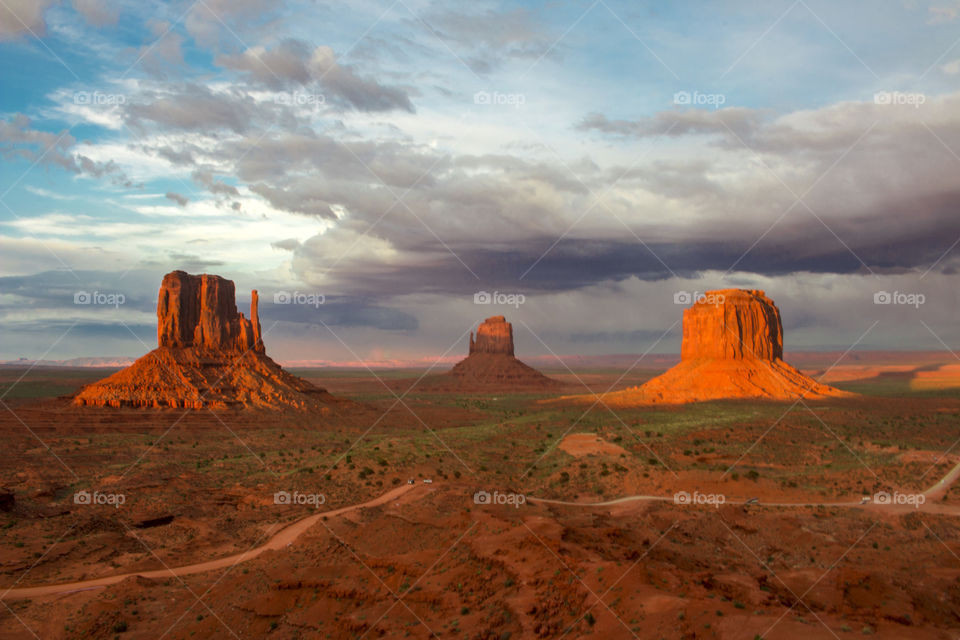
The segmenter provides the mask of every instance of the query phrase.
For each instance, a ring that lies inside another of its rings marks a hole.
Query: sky
[[[514,323],[518,355],[679,353],[681,312],[697,292],[730,287],[764,289],[782,310],[786,350],[959,350],[960,220],[960,1],[582,2],[501,2],[206,0],[171,2],[112,0],[0,0],[0,359],[138,356],[156,346],[156,294],[164,272],[215,273],[235,281],[241,311],[258,288],[267,350],[277,360],[382,363],[427,360],[466,353],[467,333],[484,317],[503,314]]]

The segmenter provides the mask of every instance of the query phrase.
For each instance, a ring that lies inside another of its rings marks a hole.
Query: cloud
[[[140,47],[135,58],[137,65],[149,74],[161,78],[165,78],[168,72],[183,65],[183,58],[182,47],[184,39],[173,27],[168,21],[152,19],[148,21],[147,26],[151,34],[149,41]]]
[[[216,180],[213,176],[212,172],[207,170],[196,170],[191,174],[193,179],[203,185],[212,193],[216,195],[235,196],[239,196],[239,192],[237,188],[224,182]]]
[[[115,6],[111,6],[104,0],[73,0],[73,6],[76,11],[81,14],[88,23],[95,27],[103,27],[116,24],[119,17],[119,7]]]
[[[211,48],[220,46],[222,38],[228,38],[232,43],[241,34],[269,20],[274,14],[282,9],[285,3],[274,0],[206,0],[192,5],[184,21],[186,31],[201,46]]]
[[[330,224],[312,237],[279,236],[271,246],[292,252],[292,270],[300,279],[333,293],[350,291],[383,296],[433,292],[459,295],[477,288],[477,277],[491,286],[510,287],[530,268],[522,284],[543,291],[569,290],[634,277],[652,281],[730,268],[763,275],[921,271],[933,263],[960,233],[955,211],[960,204],[952,157],[931,131],[948,146],[960,149],[960,93],[930,98],[921,110],[854,101],[776,115],[749,109],[670,111],[633,121],[614,121],[596,113],[579,126],[626,139],[651,136],[657,127],[673,127],[666,141],[639,162],[599,164],[588,158],[570,164],[506,154],[461,154],[397,140],[354,140],[335,128],[322,133],[303,128],[209,138],[200,145],[195,135],[163,136],[162,154],[188,163],[201,155],[206,165],[192,168],[194,179],[218,195],[235,196],[230,190],[245,187],[273,209],[320,219]],[[215,180],[218,175],[236,175],[238,188]],[[949,255],[936,269],[952,268]]]
[[[151,92],[144,96],[144,100],[127,104],[124,114],[128,124],[142,129],[149,122],[168,128],[192,131],[207,131],[224,129],[238,133],[245,132],[250,126],[254,117],[255,107],[252,100],[242,92],[236,90],[214,91],[207,87],[194,84],[186,84],[171,91],[161,92]]]
[[[945,6],[932,6],[928,8],[929,18],[929,23],[934,24],[940,24],[954,21],[960,14],[960,2],[955,2]]]
[[[0,40],[8,40],[17,38],[26,34],[42,36],[46,33],[46,23],[44,19],[44,12],[58,0],[4,0],[0,5]]]
[[[300,247],[300,241],[294,238],[290,238],[282,240],[271,243],[271,246],[278,249],[286,251],[293,251]]]
[[[583,132],[592,130],[623,137],[642,138],[660,136],[679,136],[691,134],[715,134],[730,135],[731,130],[741,135],[748,135],[760,125],[764,115],[757,110],[743,107],[731,107],[717,110],[691,109],[683,111],[668,111],[660,112],[653,116],[634,120],[609,120],[604,114],[592,113],[584,117],[575,127]]]
[[[30,118],[23,114],[14,114],[9,120],[0,120],[0,157],[6,160],[24,160],[28,162],[60,167],[68,172],[98,178],[109,177],[114,184],[130,187],[134,185],[113,161],[97,162],[85,155],[73,151],[77,141],[67,130],[56,133],[33,129]]]
[[[289,39],[270,49],[260,46],[248,48],[242,54],[218,56],[216,63],[223,67],[244,73],[248,80],[275,90],[293,87],[305,87],[314,82],[321,89],[324,101],[367,112],[399,110],[414,112],[414,108],[407,93],[398,88],[385,86],[359,75],[350,67],[339,64],[332,48],[326,46],[311,47],[302,41]]]
[[[182,207],[186,206],[190,200],[188,198],[180,194],[173,192],[167,192],[164,197],[173,201]]]
[[[460,55],[463,61],[476,73],[482,75],[488,74],[500,68],[509,60],[520,60],[532,65],[543,57],[560,58],[559,35],[550,35],[545,32],[539,19],[526,9],[499,11],[489,10],[483,11],[461,11],[443,10],[424,13],[422,19],[429,29],[449,47]],[[418,18],[415,25],[419,29],[423,28]]]

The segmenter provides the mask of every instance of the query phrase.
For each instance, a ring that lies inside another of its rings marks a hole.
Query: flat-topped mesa
[[[173,271],[164,277],[159,293],[157,306],[158,326],[158,343],[159,347],[182,348],[192,347],[202,351],[226,353],[242,353],[249,350],[264,354],[264,348],[261,338],[258,314],[258,298],[256,290],[252,291],[251,318],[247,319],[236,307],[234,282],[218,276],[208,274],[192,275],[182,271]]]
[[[469,355],[476,353],[482,353],[501,354],[513,356],[514,352],[512,325],[506,321],[504,316],[494,316],[486,319],[478,327],[475,340],[473,333],[470,334]]]
[[[604,394],[603,401],[610,406],[637,406],[662,403],[675,404],[724,399],[760,399],[785,400],[801,398],[814,399],[851,396],[851,394],[816,381],[783,361],[783,329],[779,311],[772,300],[759,290],[722,289],[706,292],[684,311],[681,362],[661,375],[651,379],[642,385]],[[596,402],[595,395],[570,396],[578,402]]]
[[[697,299],[694,305],[684,311],[681,354],[682,360],[709,359],[757,359],[771,361],[783,358],[783,330],[779,311],[773,302],[760,290],[724,289],[707,292]]]

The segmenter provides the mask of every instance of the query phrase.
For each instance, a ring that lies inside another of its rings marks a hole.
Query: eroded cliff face
[[[514,355],[514,350],[512,325],[506,321],[504,316],[494,316],[488,318],[478,326],[475,340],[472,331],[470,337],[470,345],[468,355],[478,353],[502,354],[512,356]]]
[[[234,283],[220,276],[207,274],[191,275],[181,271],[174,271],[165,276],[160,288],[157,307],[158,325],[158,347],[183,348],[192,347],[199,350],[217,353],[242,353],[248,350],[264,353],[258,316],[258,298],[256,290],[252,291],[251,318],[247,319],[236,308]]]
[[[249,320],[236,309],[234,282],[216,275],[193,275],[175,270],[164,277],[158,294],[158,348],[140,358],[129,367],[81,390],[73,401],[79,405],[120,407],[223,408],[235,407],[280,409],[287,408],[327,410],[328,405],[344,402],[330,396],[326,391],[288,373],[265,354],[258,314],[258,293],[253,290]]]
[[[755,290],[725,289],[707,292],[691,307],[684,311],[683,322],[682,359],[757,359],[768,360],[783,359],[783,330],[779,311],[771,299],[767,298],[763,291]]]

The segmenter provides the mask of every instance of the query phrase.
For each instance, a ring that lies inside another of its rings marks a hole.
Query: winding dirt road
[[[178,567],[126,573],[100,578],[67,583],[8,589],[0,595],[0,600],[26,599],[102,588],[136,576],[147,578],[167,578],[187,575],[225,568],[250,560],[269,550],[280,550],[293,542],[323,517],[332,517],[360,509],[385,504],[422,485],[403,485],[369,501],[307,516],[293,523],[274,534],[265,544],[242,553],[232,555],[205,562]],[[960,462],[941,479],[922,493],[928,501],[916,508],[917,510],[960,516],[960,507],[935,504],[935,500],[943,495],[960,476]],[[792,507],[857,507],[896,512],[907,512],[915,510],[913,506],[903,505],[864,503],[860,501],[838,502],[776,503],[764,502],[761,506]],[[674,496],[634,495],[601,502],[586,503],[527,497],[528,502],[592,508],[610,506],[637,501],[674,501]],[[748,500],[732,500],[724,504],[745,504]]]
[[[949,488],[960,476],[960,463],[957,463],[945,476],[921,493],[925,499],[924,503],[916,507],[909,505],[882,504],[859,500],[835,502],[784,502],[780,503],[762,502],[762,506],[789,507],[859,507],[876,509],[912,511],[918,510],[956,515],[960,515],[960,506],[937,505],[933,501],[943,496]],[[634,495],[601,502],[574,502],[541,498],[527,497],[528,502],[583,507],[603,507],[638,501],[659,501],[674,502],[674,496]],[[750,500],[725,500],[724,504],[746,504]]]
[[[194,574],[224,568],[250,560],[269,550],[279,550],[290,544],[322,518],[340,515],[352,511],[384,504],[400,497],[419,485],[403,485],[367,502],[318,513],[303,518],[287,526],[275,534],[264,544],[241,553],[228,556],[205,562],[178,567],[127,573],[100,578],[67,583],[18,588],[11,588],[0,594],[0,600],[25,599],[43,596],[67,593],[105,587],[135,576],[147,578],[166,578]]]

